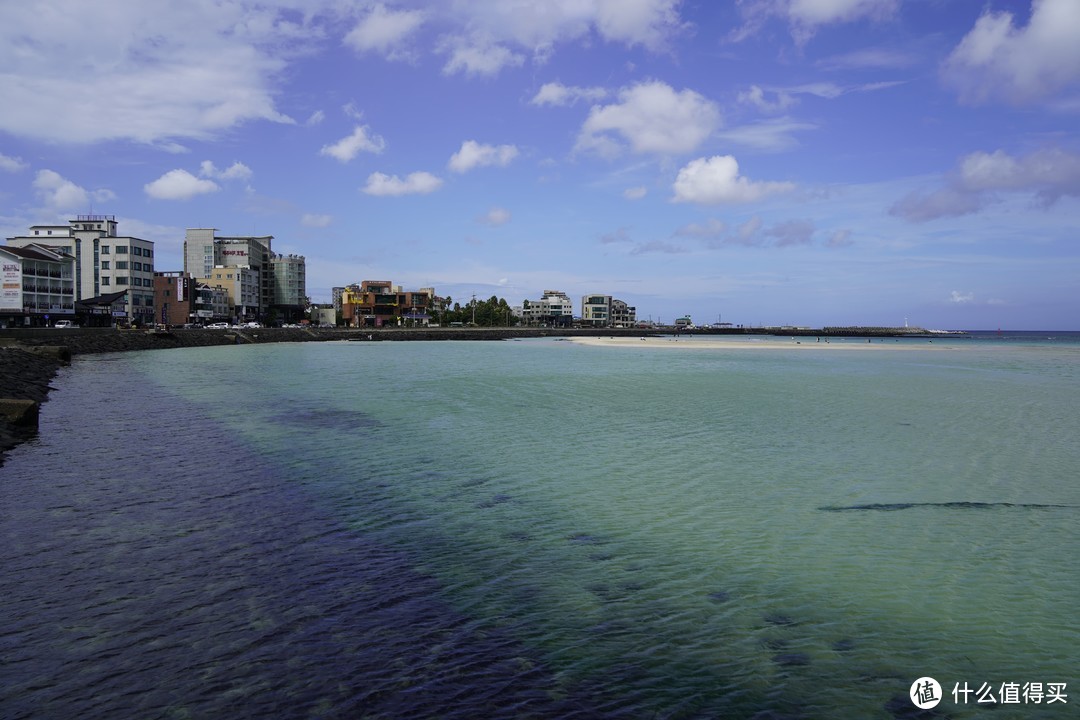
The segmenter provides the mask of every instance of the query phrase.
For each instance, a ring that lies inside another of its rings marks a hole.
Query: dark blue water
[[[406,553],[374,543],[346,528],[299,485],[228,439],[213,423],[152,386],[114,373],[115,363],[97,361],[65,371],[44,414],[40,439],[14,451],[0,470],[0,718],[387,718],[570,717],[631,716],[627,708],[593,706],[588,688],[559,687],[541,663],[496,627],[468,619],[439,600],[436,581],[415,571]]]

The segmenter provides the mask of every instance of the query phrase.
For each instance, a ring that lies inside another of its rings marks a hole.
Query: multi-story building
[[[427,325],[431,320],[430,312],[435,298],[433,288],[426,288],[420,291],[403,291],[401,287],[393,285],[390,281],[379,281],[365,280],[359,286],[351,285],[342,290],[342,316],[346,325],[353,327],[379,327],[390,324],[397,325],[406,323]]]
[[[204,283],[197,283],[196,315],[200,323],[205,324],[216,321],[226,321],[233,320],[233,308],[228,291],[223,287],[214,287]]]
[[[282,320],[289,322],[294,322],[299,319],[306,309],[308,302],[306,290],[306,265],[304,256],[292,254],[288,255],[272,255],[271,259],[274,281],[274,291],[273,308],[283,315]]]
[[[156,322],[169,325],[179,325],[198,322],[196,314],[197,283],[185,273],[178,271],[154,272],[154,283],[155,307],[157,309]]]
[[[62,249],[74,258],[74,294],[76,300],[86,300],[125,291],[124,317],[114,317],[119,322],[129,321],[146,324],[154,322],[153,264],[154,242],[118,234],[115,215],[79,215],[66,225],[35,225],[30,227],[28,235],[7,238],[8,246],[20,247],[39,244]]]
[[[573,304],[568,295],[560,291],[554,290],[545,290],[543,296],[540,300],[525,300],[520,307],[515,308],[515,312],[525,325],[545,325],[566,327],[571,325],[573,321]]]
[[[0,275],[2,279],[2,289],[0,293],[0,323],[4,326],[47,326],[60,319],[73,320],[75,312],[74,258],[62,249],[32,243],[22,247],[0,247]]]
[[[633,327],[637,320],[637,309],[617,298],[613,298],[609,295],[586,295],[581,298],[581,324],[597,327]]]
[[[212,268],[208,276],[193,278],[197,283],[224,291],[228,299],[229,309],[223,314],[228,318],[235,321],[250,321],[259,318],[260,296],[260,277],[258,272],[247,266],[217,266]],[[214,316],[219,316],[217,307]]]
[[[184,271],[193,277],[204,279],[216,274],[216,268],[248,268],[253,271],[256,279],[256,299],[254,303],[244,303],[246,317],[254,318],[264,316],[275,303],[275,276],[272,266],[273,253],[271,249],[272,236],[218,236],[215,228],[190,228],[186,230],[184,248]]]
[[[620,300],[608,295],[587,295],[582,297],[582,310],[581,319],[583,324],[599,327],[633,327],[636,322],[636,308],[628,305],[625,301]]]
[[[607,327],[610,323],[610,309],[612,298],[610,295],[587,295],[582,297],[582,306],[581,319],[583,324],[599,327]]]
[[[609,314],[611,327],[633,327],[637,324],[636,311],[636,307],[628,305],[625,301],[613,298],[611,304],[611,308]]]

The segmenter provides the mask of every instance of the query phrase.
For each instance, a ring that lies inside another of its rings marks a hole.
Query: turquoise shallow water
[[[328,663],[383,694],[374,716],[461,716],[614,717],[903,717],[912,680],[933,675],[947,693],[940,709],[955,717],[976,717],[984,708],[952,701],[953,684],[1064,683],[1076,690],[1080,541],[1079,344],[987,337],[874,347],[793,348],[791,339],[748,340],[736,350],[665,346],[585,346],[555,339],[494,343],[318,343],[142,353],[80,360],[61,378],[44,414],[42,439],[13,453],[1,472],[9,477],[3,526],[10,538],[32,518],[14,519],[15,488],[33,486],[33,468],[47,462],[70,468],[71,484],[98,485],[121,463],[148,489],[169,484],[168,521],[149,503],[133,533],[150,548],[175,524],[205,529],[200,582],[172,579],[176,593],[220,592],[214,548],[244,547],[243,557],[280,566],[274,592],[248,579],[239,603],[214,595],[213,608],[247,618],[229,631],[254,650],[300,603],[312,617],[293,621],[289,653],[323,636],[296,629],[356,604],[363,616],[386,594],[400,638],[379,646],[352,641]],[[368,695],[321,670],[299,688],[280,689],[275,715],[350,716]],[[147,706],[163,716],[219,706],[223,693],[243,697],[277,681],[276,671],[244,658],[242,680],[229,676],[212,691],[200,682]],[[60,707],[79,691],[49,676],[66,635],[43,628],[39,650],[20,659],[22,696],[35,693]],[[59,545],[46,554],[25,540],[8,551],[25,574],[42,564],[68,563],[69,582],[101,582],[83,569],[131,538],[110,537],[72,557]],[[92,518],[96,533],[120,533],[108,486],[89,497],[42,504],[35,512]],[[993,717],[1067,717],[1077,701],[1004,706]],[[177,647],[163,667],[174,667],[206,629],[175,622],[161,635]],[[85,645],[100,631],[93,622],[71,621],[82,629],[76,665],[107,662]],[[423,673],[462,682],[409,706],[399,696],[433,684]],[[308,575],[321,566],[335,568],[332,611]],[[80,405],[102,383],[122,383],[131,393]],[[387,677],[352,665],[366,652],[397,672]],[[394,558],[378,576],[359,578],[369,554]],[[78,618],[87,602],[56,596],[41,599]],[[322,532],[334,530],[301,558],[289,547]],[[116,428],[83,430],[107,406]],[[250,489],[231,511],[212,498],[231,497],[237,486]],[[92,441],[102,462],[78,469]],[[492,713],[479,710],[498,696],[516,698]],[[12,613],[29,616],[25,599],[7,601]],[[121,636],[129,618],[121,613],[108,637]],[[471,672],[478,657],[502,669]],[[198,523],[209,507],[227,519]],[[0,707],[25,708],[12,691]],[[61,431],[83,433],[82,440],[59,442]],[[273,640],[264,660],[287,652]],[[121,684],[108,692],[147,692]]]

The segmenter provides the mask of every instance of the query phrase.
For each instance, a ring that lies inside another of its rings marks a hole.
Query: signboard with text
[[[9,310],[19,310],[22,306],[22,292],[21,265],[17,262],[4,260],[0,272],[0,282],[2,282],[2,291],[0,291],[0,309]]]

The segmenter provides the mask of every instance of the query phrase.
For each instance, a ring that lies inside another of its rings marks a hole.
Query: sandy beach
[[[841,338],[789,337],[764,337],[760,336],[717,339],[697,337],[648,336],[644,337],[581,337],[565,338],[569,342],[592,346],[700,350],[802,350],[827,351],[956,349],[956,344],[930,338],[906,338],[901,341],[895,338]]]

